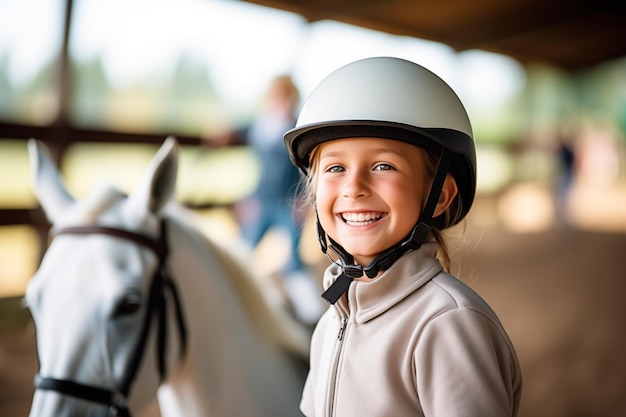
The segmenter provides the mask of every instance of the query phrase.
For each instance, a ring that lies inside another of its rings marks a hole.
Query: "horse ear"
[[[59,219],[60,217],[75,201],[71,194],[67,190],[64,184],[61,176],[56,166],[53,161],[49,151],[43,143],[35,139],[30,139],[28,142],[31,170],[31,180],[35,194],[45,213],[49,220],[53,222]]]
[[[169,136],[149,163],[148,168],[138,186],[129,197],[130,208],[136,213],[144,213],[148,212],[154,214],[158,213],[171,199],[174,193],[176,184],[178,164],[178,155],[179,145],[177,140],[173,136]]]

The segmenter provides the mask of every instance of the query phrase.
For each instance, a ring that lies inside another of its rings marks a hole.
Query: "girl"
[[[307,176],[318,219],[318,236],[323,253],[332,252],[334,263],[325,271],[323,297],[333,305],[319,320],[312,339],[310,369],[300,408],[306,416],[374,417],[405,416],[465,417],[516,416],[522,386],[520,369],[513,346],[495,313],[475,292],[447,272],[449,260],[441,232],[462,220],[469,210],[475,195],[476,159],[471,126],[462,103],[447,84],[431,72],[414,63],[397,58],[381,57],[352,62],[329,75],[317,86],[303,106],[296,127],[285,134],[285,142],[292,160]]]

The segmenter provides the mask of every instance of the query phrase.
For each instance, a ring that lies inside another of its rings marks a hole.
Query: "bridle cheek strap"
[[[167,324],[167,301],[166,292],[169,292],[173,302],[180,343],[181,361],[184,357],[187,349],[187,330],[180,299],[176,286],[167,273],[166,262],[168,253],[166,222],[161,221],[161,235],[159,241],[138,233],[122,229],[100,226],[86,226],[70,227],[54,230],[51,234],[52,238],[61,234],[103,234],[132,241],[152,249],[157,255],[159,259],[158,269],[153,278],[150,287],[147,310],[145,316],[139,339],[127,366],[125,375],[115,389],[97,387],[66,380],[36,376],[35,381],[35,389],[49,390],[109,407],[111,416],[130,417],[127,401],[131,386],[138,371],[146,346],[153,318],[157,321],[157,365],[161,381],[166,377]]]

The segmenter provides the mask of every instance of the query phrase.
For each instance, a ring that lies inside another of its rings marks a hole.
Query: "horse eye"
[[[118,303],[114,311],[113,316],[115,317],[126,316],[134,314],[138,312],[140,308],[141,304],[141,294],[137,292],[133,292],[125,295]]]

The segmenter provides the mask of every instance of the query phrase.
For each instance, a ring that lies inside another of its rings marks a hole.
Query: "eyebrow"
[[[377,155],[384,154],[392,154],[397,155],[401,157],[406,157],[406,155],[396,150],[385,147],[377,148],[368,153]],[[320,153],[320,161],[329,158],[340,157],[345,155],[349,153],[348,151],[340,151],[333,151],[326,153]]]
[[[344,155],[347,153],[344,151],[332,151],[334,152],[320,153],[320,161],[325,159],[328,158],[332,158]]]

